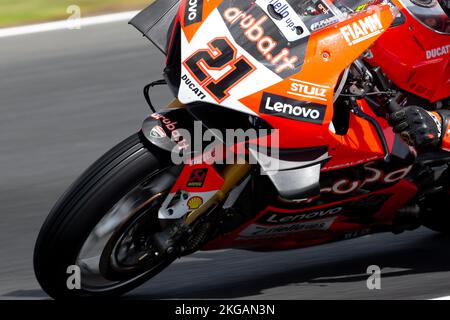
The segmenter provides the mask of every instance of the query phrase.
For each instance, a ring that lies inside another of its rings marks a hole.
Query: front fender
[[[201,154],[211,142],[203,140],[203,135],[206,130],[212,130],[209,132],[218,132],[225,138],[227,129],[238,129],[242,130],[251,129],[265,129],[272,130],[273,128],[259,118],[249,116],[249,115],[211,105],[201,105],[199,106],[184,106],[180,108],[163,110],[151,115],[144,122],[142,129],[143,136],[153,145],[170,153],[183,151],[183,156],[175,159],[187,159],[186,155],[195,157]],[[320,189],[319,185],[320,171],[321,166],[330,159],[328,155],[328,146],[322,146],[298,150],[292,149],[280,150],[277,158],[268,157],[263,154],[257,153],[250,145],[249,152],[272,182],[280,195],[287,199],[295,199],[318,194]],[[229,141],[222,141],[228,146]],[[188,134],[190,139],[184,139]],[[273,168],[273,164],[278,164]]]
[[[171,108],[163,109],[154,114],[150,115],[144,122],[142,128],[142,134],[150,143],[166,151],[172,152],[175,150],[181,151],[190,149],[194,152],[201,152],[211,142],[207,141],[203,141],[203,135],[209,129],[211,133],[218,132],[222,133],[220,138],[226,137],[226,130],[244,130],[252,129],[259,130],[261,129],[272,130],[273,128],[260,118],[254,117],[235,111],[207,104],[192,106],[184,106],[176,108]],[[197,142],[197,145],[190,146],[188,141],[182,139],[185,134],[190,134],[191,140]]]
[[[174,109],[165,109],[151,115],[144,121],[141,130],[143,135],[152,145],[156,146],[165,151],[172,152],[176,150],[186,150],[190,148],[185,139],[183,139],[183,133],[195,134],[194,127],[196,120],[185,108],[178,108]]]

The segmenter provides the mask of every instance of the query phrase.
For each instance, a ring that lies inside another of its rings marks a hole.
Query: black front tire
[[[140,285],[166,268],[174,260],[169,258],[156,268],[150,272],[124,282],[116,286],[102,290],[91,291],[84,288],[70,290],[67,285],[68,273],[68,267],[76,265],[77,257],[85,242],[94,228],[116,203],[140,183],[144,179],[168,169],[170,163],[166,157],[158,154],[156,150],[151,152],[143,143],[139,134],[135,134],[112,149],[88,169],[68,190],[59,200],[53,209],[42,227],[35,246],[34,255],[34,269],[38,281],[46,293],[55,298],[111,297],[121,295]]]

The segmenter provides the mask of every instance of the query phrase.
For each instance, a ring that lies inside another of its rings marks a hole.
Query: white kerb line
[[[450,300],[450,296],[446,296],[444,297],[443,297],[431,299],[429,300],[437,300],[435,301],[442,300]]]
[[[64,20],[39,24],[30,25],[0,29],[0,38],[22,35],[45,32],[51,31],[68,29],[75,21],[67,19],[68,20]],[[127,12],[123,12],[111,14],[90,17],[82,18],[76,22],[81,27],[104,24],[109,23],[129,20],[139,13],[139,11],[129,11]]]

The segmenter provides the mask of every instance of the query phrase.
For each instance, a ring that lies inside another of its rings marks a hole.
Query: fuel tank
[[[435,102],[448,98],[450,93],[450,19],[436,0],[393,0],[393,2],[401,11],[395,22],[378,40],[371,49],[373,56],[367,60],[374,66],[380,66],[384,73],[399,87],[404,90],[431,102]]]

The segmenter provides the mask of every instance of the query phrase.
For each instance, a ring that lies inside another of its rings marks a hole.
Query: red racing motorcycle
[[[87,170],[58,201],[41,229],[34,252],[34,266],[37,279],[45,291],[53,298],[114,296],[126,293],[162,271],[176,259],[198,251],[231,248],[260,251],[295,249],[381,232],[398,233],[424,226],[442,232],[450,231],[449,213],[436,205],[449,200],[450,153],[444,150],[418,153],[393,132],[387,121],[390,113],[413,102],[433,111],[450,105],[449,20],[443,11],[435,7],[417,5],[418,0],[373,1],[215,0],[165,0],[154,2],[130,22],[167,56],[163,79],[147,85],[143,93],[153,112],[144,122],[141,130],[112,149]],[[176,98],[167,107],[155,112],[149,91],[155,85],[168,85]],[[82,287],[72,291],[67,285],[68,270],[79,270]]]

